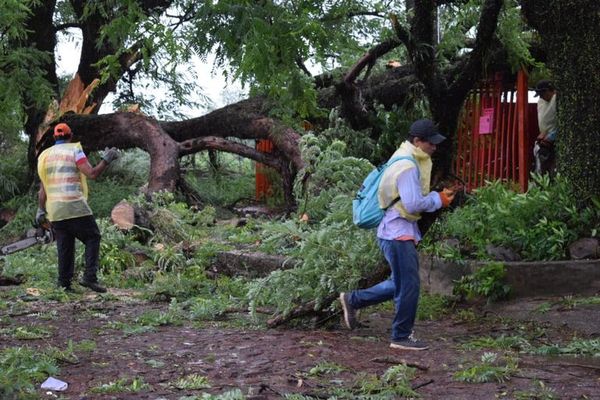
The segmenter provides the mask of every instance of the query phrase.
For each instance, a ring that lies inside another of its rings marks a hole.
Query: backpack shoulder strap
[[[396,156],[398,157],[394,157],[388,161],[387,166],[387,167],[391,167],[390,166],[398,161],[403,160],[409,160],[414,163],[415,167],[417,167],[417,171],[418,173],[420,172],[416,161],[413,157],[409,156]]]

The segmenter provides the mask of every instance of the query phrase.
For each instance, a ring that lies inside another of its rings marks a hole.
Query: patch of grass
[[[132,321],[131,323],[119,321],[111,321],[105,326],[109,329],[113,329],[122,330],[126,336],[128,336],[155,331],[155,328],[159,326],[179,326],[183,324],[183,318],[177,306],[171,306],[167,312],[155,310],[146,311]]]
[[[34,340],[52,337],[53,333],[51,331],[44,328],[33,326],[19,326],[17,327],[5,328],[0,330],[0,335],[10,336],[11,337],[20,340]]]
[[[79,359],[75,353],[80,351],[83,352],[90,352],[96,349],[96,342],[89,340],[84,340],[75,344],[72,340],[69,340],[65,349],[61,349],[57,347],[52,346],[46,349],[45,353],[54,359],[63,362],[74,364],[78,363]]]
[[[486,352],[481,357],[481,363],[476,363],[465,369],[457,372],[454,375],[454,379],[458,381],[473,383],[481,383],[494,381],[496,382],[503,383],[518,371],[518,364],[516,360],[512,358],[506,358],[505,363],[500,363],[497,359],[497,354],[495,353]]]
[[[476,313],[471,309],[462,309],[458,311],[454,314],[454,318],[460,321],[469,323],[477,321],[479,319]]]
[[[151,389],[150,385],[146,383],[142,377],[136,377],[132,379],[126,378],[121,378],[115,381],[107,383],[101,384],[90,389],[91,393],[105,394],[118,393],[135,393]]]
[[[502,335],[496,338],[489,336],[476,338],[462,345],[463,348],[467,350],[483,349],[504,350],[514,350],[519,351],[531,348],[530,344],[524,337],[518,336],[508,336]]]
[[[571,296],[565,296],[560,302],[561,305],[570,309],[574,308],[581,305],[595,305],[600,304],[600,296],[582,297],[579,298]]]
[[[39,319],[48,321],[49,320],[56,320],[58,317],[58,312],[55,310],[48,310],[46,311],[42,311],[38,313],[34,314]]]
[[[146,360],[145,363],[149,365],[153,368],[162,368],[165,364],[163,361],[151,359],[150,360]]]
[[[309,376],[319,376],[337,374],[346,370],[345,367],[338,364],[326,361],[322,361],[324,362],[320,362],[309,370],[308,373]]]
[[[135,323],[145,326],[179,326],[183,324],[183,318],[179,311],[176,307],[170,307],[166,312],[162,311],[153,310],[145,312],[135,319]]]
[[[207,378],[204,376],[197,374],[192,374],[183,377],[173,382],[170,382],[169,385],[181,390],[196,390],[210,388],[211,386]]]
[[[569,343],[562,345],[557,344],[542,346],[532,351],[533,354],[544,355],[576,355],[600,357],[600,339],[587,339],[589,340],[575,338]]]
[[[125,336],[130,336],[142,334],[156,331],[155,326],[146,325],[148,326],[134,324],[130,324],[118,321],[113,321],[115,322],[110,322],[105,326],[109,329],[114,329],[121,330]]]
[[[246,398],[240,389],[233,389],[220,394],[215,394],[203,393],[202,396],[182,396],[177,400],[245,400]]]
[[[510,286],[503,282],[506,274],[504,263],[498,262],[489,262],[471,274],[463,276],[460,280],[456,282],[453,290],[454,294],[462,296],[468,299],[472,299],[480,296],[485,298],[490,302],[505,299],[510,293]]]
[[[97,346],[95,341],[91,340],[83,340],[79,342],[74,344],[73,347],[75,351],[87,352],[91,352],[95,350],[96,350]]]
[[[526,391],[515,391],[513,394],[513,398],[516,400],[557,400],[560,398],[552,388],[546,386],[543,381],[539,380],[534,380],[534,388],[530,390]]]
[[[451,306],[451,303],[448,297],[436,294],[421,293],[417,313],[417,320],[436,320],[448,313]]]
[[[420,396],[417,392],[412,389],[411,381],[415,376],[415,369],[404,364],[401,364],[391,367],[386,370],[382,376],[367,375],[361,377],[356,381],[355,388],[352,392],[353,398],[360,397],[380,399],[405,398],[419,398]]]
[[[57,376],[59,371],[57,361],[43,352],[26,347],[12,347],[0,351],[0,398],[5,399],[33,399],[38,398],[37,393],[37,385],[49,376]]]
[[[541,303],[538,307],[536,307],[535,311],[542,314],[546,313],[551,310],[552,306],[552,304],[548,302],[543,302],[545,303]]]

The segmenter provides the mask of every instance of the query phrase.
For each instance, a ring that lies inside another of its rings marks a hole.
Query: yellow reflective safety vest
[[[80,143],[59,143],[42,152],[38,159],[38,174],[44,186],[47,198],[45,207],[49,221],[59,221],[93,214],[87,202],[88,189],[85,175],[81,173],[77,167],[77,162],[87,159]]]

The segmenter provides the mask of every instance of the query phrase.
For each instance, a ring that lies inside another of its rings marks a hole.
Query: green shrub
[[[600,204],[591,202],[585,203],[575,196],[571,186],[565,178],[558,176],[551,182],[547,176],[533,176],[527,193],[516,193],[500,181],[490,182],[485,186],[474,191],[465,205],[446,215],[444,219],[429,231],[423,244],[429,251],[441,255],[450,253],[441,248],[440,238],[457,238],[460,242],[461,250],[467,253],[465,257],[487,259],[486,245],[491,244],[512,249],[525,260],[553,260],[565,258],[568,245],[577,238],[598,236],[597,228],[600,223]]]
[[[454,286],[454,294],[462,296],[471,299],[480,296],[486,298],[490,301],[500,300],[506,298],[510,293],[510,286],[504,283],[504,279],[506,274],[504,264],[497,262],[491,262],[479,268],[472,274],[463,276]]]
[[[2,161],[0,164],[0,204],[15,196],[24,192],[27,190],[28,182],[27,145],[23,142],[19,142],[8,148],[4,148],[0,147],[0,158]]]

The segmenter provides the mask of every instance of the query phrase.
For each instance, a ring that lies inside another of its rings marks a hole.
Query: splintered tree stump
[[[149,229],[151,225],[146,211],[135,207],[135,206],[125,200],[121,200],[111,211],[111,219],[114,225],[115,225],[122,230],[127,231],[131,230],[134,226],[138,226]]]

